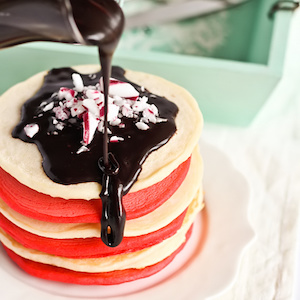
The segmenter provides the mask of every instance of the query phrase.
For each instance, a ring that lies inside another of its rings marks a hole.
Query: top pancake
[[[20,120],[21,112],[21,108],[24,102],[34,95],[43,83],[43,79],[47,72],[42,72],[25,81],[16,85],[10,89],[0,97],[0,112],[1,116],[0,127],[1,136],[0,151],[0,166],[23,184],[39,192],[55,197],[61,197],[67,199],[90,199],[99,198],[101,187],[98,183],[92,182],[68,185],[57,184],[47,177],[42,168],[42,157],[35,144],[26,143],[18,139],[12,138],[11,133]],[[177,128],[177,131],[167,144],[150,154],[142,166],[142,171],[139,176],[137,181],[133,186],[130,191],[135,191],[143,189],[160,181],[167,176],[177,167],[190,156],[199,139],[201,133],[203,122],[201,113],[195,100],[185,89],[168,81],[156,76],[144,73],[127,70],[125,74],[126,78],[135,83],[146,88],[152,93],[165,97],[176,104],[180,110],[175,120]],[[87,74],[99,71],[99,66],[95,65],[82,66],[74,67],[78,72]]]

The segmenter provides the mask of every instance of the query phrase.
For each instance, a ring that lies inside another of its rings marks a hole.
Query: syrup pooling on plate
[[[69,184],[93,181],[102,184],[103,172],[99,166],[99,158],[103,158],[103,123],[102,106],[97,106],[97,96],[93,97],[93,93],[98,95],[103,101],[101,71],[95,74],[85,75],[79,74],[71,68],[52,69],[46,76],[41,89],[23,105],[21,122],[13,129],[13,136],[27,142],[33,142],[38,146],[43,158],[43,167],[46,173],[53,181],[63,184]],[[119,169],[117,174],[109,176],[106,188],[111,197],[107,202],[107,207],[103,209],[114,223],[112,229],[114,236],[114,241],[119,241],[122,237],[122,226],[125,216],[119,220],[116,211],[122,212],[122,196],[127,193],[137,178],[146,157],[153,151],[165,144],[176,131],[175,119],[178,109],[176,105],[164,98],[150,93],[142,87],[130,82],[124,77],[125,71],[118,67],[113,67],[108,110],[108,126],[109,136],[108,151],[113,154]],[[92,116],[93,107],[99,107],[99,120]],[[75,100],[86,105],[71,106],[69,102]],[[107,228],[107,219],[102,217],[101,222],[102,228]],[[156,106],[157,111],[154,118],[148,108],[155,110]],[[94,121],[97,125],[93,133]],[[107,243],[113,246],[116,242]],[[86,118],[91,120],[84,122]]]

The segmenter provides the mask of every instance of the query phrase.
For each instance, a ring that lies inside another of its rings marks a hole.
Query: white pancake
[[[203,166],[201,158],[197,148],[196,148],[192,155],[191,166],[185,179],[181,185],[173,195],[164,203],[152,212],[142,217],[126,221],[124,233],[126,237],[138,236],[150,233],[160,229],[166,226],[179,216],[190,204],[196,197],[200,203],[203,201],[202,181]],[[63,239],[78,238],[99,237],[100,231],[100,224],[82,223],[52,223],[33,219],[22,215],[16,212],[12,209],[0,198],[0,211],[6,218],[19,227],[27,231],[37,235],[49,238]]]
[[[18,139],[12,138],[11,133],[13,129],[20,121],[20,113],[23,103],[32,96],[41,86],[46,72],[42,72],[15,86],[10,89],[0,97],[0,113],[1,117],[0,126],[1,137],[0,148],[0,166],[23,184],[39,192],[55,197],[61,197],[67,199],[93,199],[98,198],[102,187],[97,183],[93,182],[69,185],[64,185],[58,184],[49,179],[44,172],[41,165],[42,157],[35,144],[26,143]],[[130,71],[126,71],[125,76],[130,80],[146,88],[151,92],[165,97],[175,103],[179,108],[179,112],[176,118],[177,131],[168,143],[164,146],[150,154],[142,166],[142,170],[137,181],[130,190],[133,192],[145,188],[162,180],[190,156],[198,141],[201,133],[203,122],[201,113],[195,100],[186,90],[177,85],[156,76],[138,72]],[[76,67],[77,71],[83,73],[92,73],[98,71],[98,66],[93,66],[84,66]]]

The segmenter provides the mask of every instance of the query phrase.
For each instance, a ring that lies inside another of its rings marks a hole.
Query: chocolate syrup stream
[[[0,48],[30,41],[55,41],[69,43],[81,43],[98,47],[102,74],[96,74],[97,80],[90,82],[89,76],[83,76],[88,85],[95,85],[103,75],[105,103],[104,135],[97,133],[88,152],[77,155],[78,143],[81,139],[82,127],[80,122],[66,128],[58,135],[51,135],[52,115],[46,112],[42,118],[38,118],[33,114],[40,109],[40,104],[44,101],[52,101],[52,94],[58,91],[61,86],[72,88],[71,76],[74,70],[68,68],[50,71],[45,78],[45,83],[35,96],[26,102],[22,110],[22,120],[13,131],[13,137],[19,138],[27,142],[35,142],[43,156],[43,167],[47,175],[53,180],[62,184],[68,184],[91,181],[97,181],[103,186],[100,195],[102,202],[101,231],[101,237],[104,243],[111,247],[117,246],[122,240],[125,222],[126,214],[122,204],[122,198],[136,180],[141,170],[141,165],[149,153],[166,143],[176,130],[175,124],[173,119],[177,112],[177,107],[167,101],[143,91],[136,86],[140,93],[150,97],[161,105],[162,117],[169,119],[167,124],[156,124],[155,128],[141,134],[130,119],[124,121],[127,127],[126,131],[119,129],[114,129],[116,135],[124,137],[127,142],[122,142],[121,151],[114,145],[109,144],[107,115],[108,105],[108,93],[111,69],[111,61],[124,27],[124,16],[120,7],[114,0],[51,0],[39,1],[29,0],[7,1],[0,1]],[[24,126],[31,123],[38,123],[40,131],[32,140],[24,134]],[[115,68],[116,78],[126,81],[123,70]],[[69,21],[74,20],[81,36],[72,32],[72,22],[67,22],[66,17]],[[103,149],[99,149],[99,145],[103,145]],[[164,100],[168,105],[164,105]]]
[[[102,182],[102,189],[100,195],[102,202],[101,230],[101,238],[107,246],[114,247],[120,244],[122,240],[123,234],[119,233],[121,232],[123,233],[126,219],[126,213],[122,203],[123,191],[123,185],[119,181],[116,176],[119,171],[119,165],[112,153],[109,153],[107,158],[108,161],[106,166],[103,159],[99,159],[98,164],[100,169],[103,173]]]
[[[122,31],[124,26],[124,22],[123,18],[119,16],[119,10],[114,11],[111,6],[118,4],[108,4],[112,1],[102,0],[80,0],[85,2],[70,0],[73,5],[73,15],[81,34],[87,42],[98,46],[99,58],[102,70],[104,93],[104,126],[103,149],[103,159],[99,158],[99,165],[103,174],[101,183],[102,189],[100,196],[102,203],[101,232],[101,239],[107,245],[113,247],[118,246],[122,239],[124,228],[126,215],[122,204],[123,188],[117,181],[110,162],[108,152],[108,124],[107,120],[108,108],[108,96],[111,73],[111,63],[113,54],[116,48]],[[100,10],[107,16],[104,22],[99,20],[94,20],[93,15]],[[86,2],[89,2],[88,10],[86,8]],[[101,23],[101,31],[99,32],[99,23]],[[105,31],[105,35],[98,34]]]
[[[92,142],[88,145],[89,151],[78,154],[76,153],[81,146],[83,132],[82,119],[72,118],[64,122],[64,129],[58,132],[53,123],[54,111],[43,112],[40,104],[54,102],[57,107],[60,101],[55,93],[62,87],[73,88],[72,75],[76,71],[70,68],[53,69],[45,76],[43,85],[32,98],[28,99],[23,105],[21,122],[15,127],[12,133],[13,137],[21,139],[26,142],[35,143],[42,155],[43,159],[42,165],[48,177],[55,182],[62,184],[72,184],[84,182],[98,182],[102,184],[101,198],[103,205],[101,224],[103,230],[102,239],[110,246],[114,246],[122,239],[125,217],[125,212],[121,203],[122,196],[126,194],[137,179],[142,168],[142,164],[151,152],[166,144],[176,131],[175,119],[178,109],[176,105],[165,98],[153,94],[126,79],[124,70],[118,67],[112,67],[112,77],[118,80],[130,83],[139,93],[141,97],[148,97],[148,104],[154,104],[158,109],[160,117],[168,121],[154,124],[149,123],[149,129],[145,131],[139,130],[135,124],[135,119],[123,117],[122,122],[125,127],[108,125],[112,135],[120,137],[124,140],[116,143],[108,143],[108,169],[104,164],[103,146],[104,138],[102,132],[96,131]],[[81,74],[85,86],[96,85],[103,75],[102,70],[95,74]],[[41,129],[33,138],[28,137],[24,130],[25,125],[34,123]]]
[[[112,57],[108,54],[104,52],[103,52],[101,48],[99,48],[99,57],[102,70],[103,80],[104,103],[104,125],[103,152],[103,156],[104,166],[105,168],[109,168],[108,154],[108,123],[107,119],[108,111],[108,98],[109,86],[111,74],[111,63]]]
[[[115,175],[117,175],[119,171],[119,165],[112,153],[108,153],[108,122],[107,118],[108,112],[108,100],[109,86],[111,74],[111,68],[112,54],[106,51],[102,51],[105,49],[99,48],[99,55],[102,71],[104,99],[104,122],[103,145],[103,160],[100,158],[98,162],[100,168],[103,173],[102,180],[102,189],[100,195],[102,203],[101,230],[101,238],[104,243],[109,246],[112,247],[118,246],[122,240],[126,217],[126,213],[122,203],[123,193],[123,185],[119,183]]]

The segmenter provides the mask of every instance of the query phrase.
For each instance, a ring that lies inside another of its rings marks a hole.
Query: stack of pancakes
[[[142,166],[142,171],[129,192],[122,198],[127,217],[123,240],[119,246],[112,248],[105,245],[100,238],[101,201],[99,197],[101,186],[95,182],[66,185],[55,183],[46,176],[42,168],[42,157],[35,144],[28,143],[12,138],[11,133],[20,119],[21,108],[24,102],[35,94],[42,84],[46,72],[40,73],[13,87],[0,97],[0,112],[1,116],[0,129],[1,136],[0,153],[0,240],[11,259],[28,273],[41,278],[79,284],[98,284],[102,285],[117,284],[149,276],[164,268],[184,246],[191,233],[192,224],[203,205],[202,178],[203,165],[197,146],[203,122],[197,103],[186,90],[161,78],[140,72],[126,71],[125,76],[131,81],[145,87],[152,93],[163,96],[176,104],[179,110],[176,120],[177,131],[167,144],[150,154]],[[96,66],[81,66],[74,69],[82,73],[92,73],[98,71]]]

